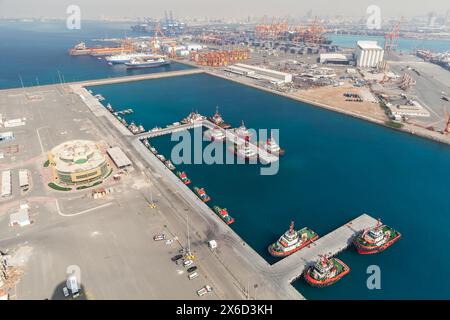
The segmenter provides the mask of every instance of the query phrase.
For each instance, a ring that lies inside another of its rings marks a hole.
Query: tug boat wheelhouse
[[[278,241],[272,244],[268,248],[268,250],[271,255],[275,257],[284,257],[289,255],[303,248],[319,238],[318,234],[309,228],[305,227],[297,231],[294,230],[294,222],[291,222],[290,228],[280,237]]]
[[[239,137],[246,139],[248,136],[248,139],[250,139],[252,135],[252,134],[247,128],[244,123],[244,121],[242,121],[240,126],[238,128],[234,129],[234,133]]]
[[[339,259],[335,258],[328,258],[323,255],[319,259],[314,265],[308,268],[304,274],[304,277],[307,283],[313,286],[318,287],[322,287],[329,286],[337,282],[343,277],[350,272],[350,268],[343,262]]]
[[[401,234],[397,231],[390,227],[382,224],[379,219],[375,227],[362,231],[358,236],[354,238],[353,242],[359,254],[373,254],[381,252],[386,249],[394,243],[401,238]]]

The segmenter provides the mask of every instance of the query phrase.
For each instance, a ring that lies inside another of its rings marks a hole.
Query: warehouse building
[[[322,64],[335,64],[348,65],[350,62],[350,60],[346,55],[338,53],[324,53],[319,55],[319,62]]]
[[[2,191],[1,196],[4,197],[10,196],[12,194],[11,175],[11,171],[9,170],[2,172],[2,181],[1,189]]]
[[[114,163],[119,169],[123,169],[132,165],[131,161],[119,147],[112,147],[107,150],[107,152],[110,157]]]
[[[14,136],[13,132],[4,132],[0,133],[0,142],[3,142],[10,141],[14,140]]]
[[[380,66],[380,65],[384,58],[384,49],[380,47],[376,41],[358,41],[357,44],[356,52],[357,66],[361,68],[374,68]]]
[[[247,76],[255,78],[260,79],[266,80],[278,85],[292,82],[292,74],[278,71],[245,64],[238,63],[230,67],[232,67],[238,71],[245,73]],[[233,69],[228,68],[232,71]]]
[[[109,165],[105,156],[101,151],[99,146],[95,143],[87,140],[73,140],[62,143],[51,150],[48,155],[49,162],[53,170],[53,173],[55,180],[68,185],[89,183],[100,179],[107,175],[110,171]]]
[[[28,170],[25,170],[23,169],[19,171],[19,184],[21,188],[25,188],[29,186],[29,181]]]

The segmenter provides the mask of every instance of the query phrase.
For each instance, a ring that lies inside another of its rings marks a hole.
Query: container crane
[[[391,31],[385,33],[385,43],[384,48],[386,52],[394,51],[397,49],[398,45],[398,41],[400,33],[400,28],[403,18],[401,20],[396,23]]]

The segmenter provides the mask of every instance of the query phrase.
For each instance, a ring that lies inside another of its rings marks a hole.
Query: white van
[[[194,262],[191,260],[185,260],[183,263],[183,264],[185,267],[189,266]]]
[[[198,277],[199,276],[197,272],[195,272],[188,275],[189,280],[192,280]]]

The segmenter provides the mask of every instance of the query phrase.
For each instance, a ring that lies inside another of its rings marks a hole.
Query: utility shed
[[[107,152],[110,157],[118,168],[121,169],[132,165],[131,161],[119,147],[112,147],[107,150]]]
[[[21,188],[30,186],[29,185],[29,182],[28,171],[23,169],[19,171],[19,184]]]
[[[18,225],[22,227],[23,226],[29,225],[31,223],[29,219],[28,209],[26,208],[20,208],[19,211],[16,212],[10,215],[10,226],[13,226]]]

